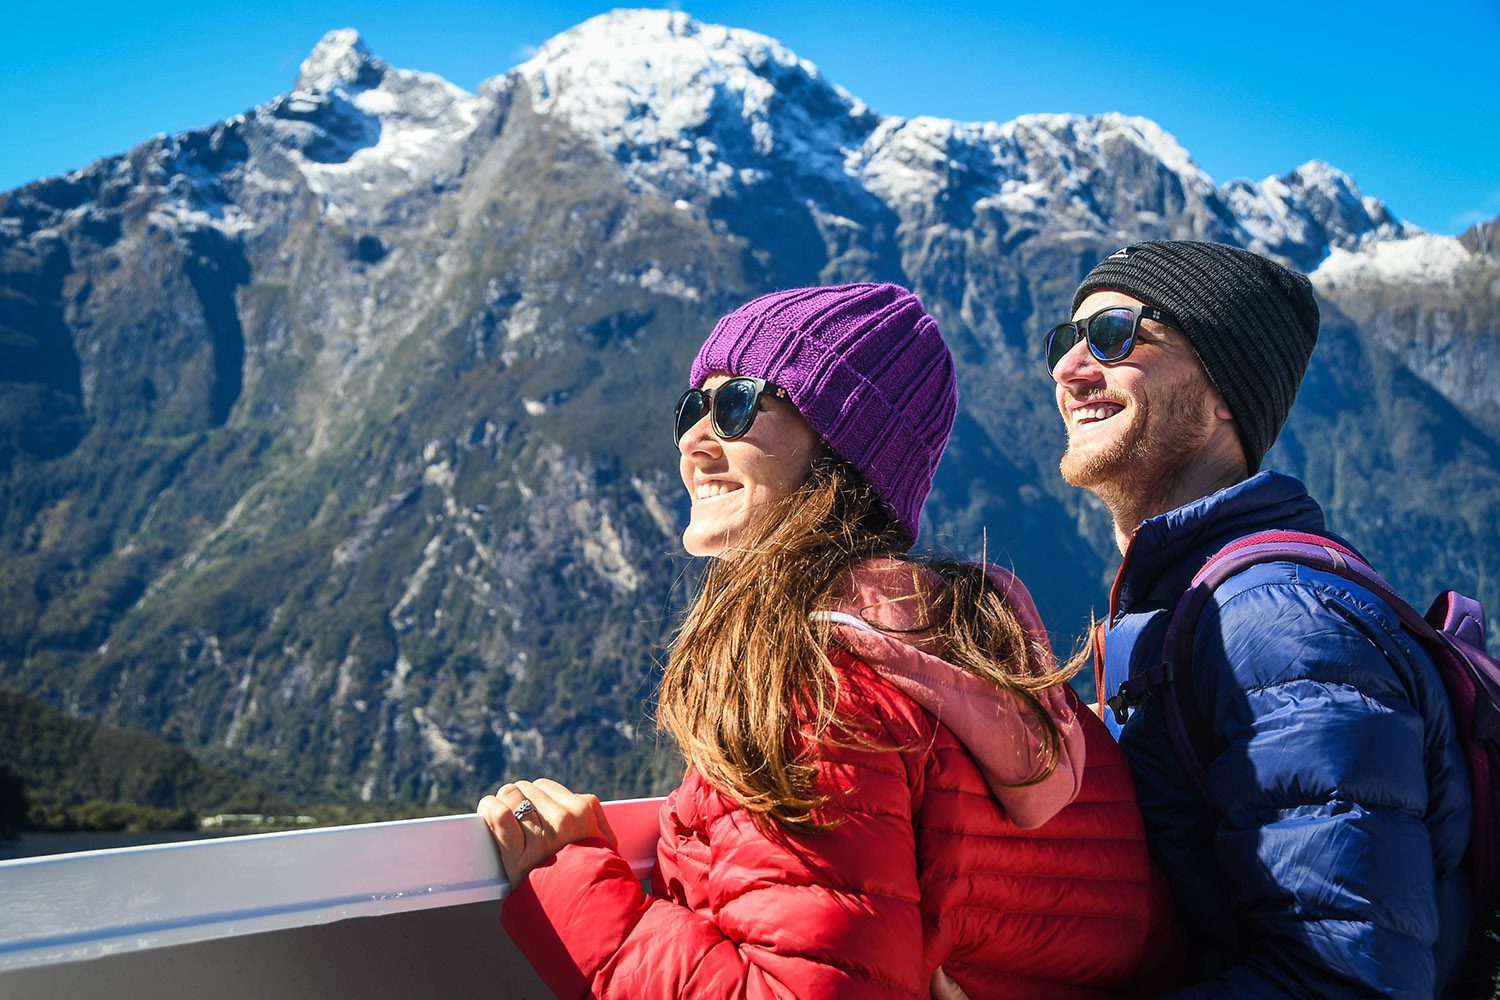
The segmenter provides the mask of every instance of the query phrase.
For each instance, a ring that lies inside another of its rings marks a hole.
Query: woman
[[[779,292],[754,300],[722,319],[700,351],[675,417],[681,472],[693,504],[684,546],[715,560],[674,644],[660,692],[659,718],[683,748],[689,771],[663,805],[657,869],[647,895],[617,852],[598,801],[545,780],[507,784],[479,804],[512,885],[502,919],[512,938],[559,996],[1115,996],[1138,989],[1149,936],[1148,864],[1129,778],[1117,748],[1061,681],[1028,595],[1004,570],[905,561],[957,408],[953,361],[934,323],[913,295],[893,285],[859,284]]]

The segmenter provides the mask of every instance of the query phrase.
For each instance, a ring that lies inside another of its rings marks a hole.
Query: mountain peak
[[[681,11],[654,9],[616,9],[591,18],[554,37],[542,45],[532,62],[548,62],[565,56],[586,53],[595,57],[612,50],[646,51],[653,46],[662,46],[679,57],[689,50],[712,59],[715,53],[742,56],[750,50],[772,49],[792,62],[797,58],[776,40],[752,31],[701,22]]]
[[[618,10],[597,16],[549,40],[510,76],[525,81],[537,111],[569,121],[578,131],[591,135],[640,175],[678,189],[687,177],[710,190],[722,190],[735,179],[793,168],[843,177],[843,149],[859,145],[876,122],[863,103],[824,78],[815,66],[772,38],[751,31],[700,22],[677,10]],[[796,161],[796,168],[767,166],[778,159]]]
[[[1308,189],[1315,188],[1332,191],[1345,191],[1353,193],[1355,197],[1360,197],[1356,183],[1348,173],[1323,160],[1314,159],[1307,161],[1280,178],[1281,182]]]
[[[1395,217],[1380,200],[1362,194],[1358,186],[1349,174],[1322,160],[1310,160],[1278,180],[1297,193],[1301,199],[1319,218],[1322,223],[1332,227],[1333,243],[1338,244],[1337,234],[1341,232],[1361,238],[1370,232],[1383,231],[1389,237],[1413,234],[1416,230]]]
[[[332,30],[325,34],[302,64],[294,88],[300,91],[326,91],[342,84],[368,87],[377,85],[385,68],[384,63],[374,57],[365,45],[358,31],[351,28]]]
[[[572,117],[583,117],[604,128],[649,117],[661,122],[663,129],[674,133],[702,124],[712,111],[724,112],[729,104],[743,118],[766,118],[774,92],[791,92],[822,105],[819,110],[840,114],[864,110],[860,102],[822,78],[818,68],[770,37],[746,30],[699,22],[681,11],[653,10],[616,10],[593,18],[549,40],[517,72],[530,82],[536,99],[544,106],[559,104]]]

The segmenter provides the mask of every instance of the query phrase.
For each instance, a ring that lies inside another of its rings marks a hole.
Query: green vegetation
[[[21,776],[7,766],[0,764],[0,840],[13,839],[27,824],[27,814],[28,810],[25,784]]]
[[[136,832],[197,829],[199,818],[190,810],[161,809],[127,803],[93,800],[71,806],[34,804],[28,812],[27,825],[31,830],[57,832],[89,832],[112,831]]]
[[[313,818],[318,826],[350,825],[452,815],[472,811],[474,803],[464,805],[440,804],[422,806],[406,804],[349,802],[345,803],[325,803],[307,807],[302,813]]]
[[[24,830],[63,832],[196,830],[204,817],[223,814],[312,817],[313,823],[284,825],[345,825],[455,814],[472,808],[472,803],[394,804],[386,802],[328,802],[293,807],[283,799],[222,769],[204,765],[185,750],[143,734],[66,716],[24,696],[0,688],[0,838],[13,837]],[[275,823],[222,824],[221,829],[276,829]]]
[[[0,827],[57,830],[152,830],[196,828],[198,815],[223,812],[246,813],[290,812],[286,805],[263,789],[218,768],[206,767],[186,751],[143,734],[69,717],[27,697],[0,688]]]

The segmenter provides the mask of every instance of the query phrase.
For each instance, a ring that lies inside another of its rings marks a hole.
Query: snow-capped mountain
[[[566,122],[639,177],[666,191],[720,197],[737,187],[752,187],[774,172],[835,179],[844,175],[844,151],[861,143],[879,121],[859,100],[823,78],[817,68],[768,37],[745,31],[703,24],[678,11],[618,11],[592,19],[546,43],[530,61],[485,88],[490,94],[520,82],[527,86],[534,111]]]
[[[479,120],[481,101],[436,75],[393,69],[371,55],[354,30],[329,32],[303,63],[292,92],[266,109],[279,125],[277,130],[287,149],[300,153],[295,162],[312,189],[326,198],[332,211],[343,211],[391,199],[414,187],[437,184],[461,169],[460,150]]]
[[[1495,381],[1500,275],[1492,227],[1455,239],[1424,234],[1395,218],[1336,167],[1316,161],[1260,181],[1211,179],[1160,124],[1126,116],[1031,115],[1000,124],[882,116],[773,39],[666,11],[617,11],[578,25],[470,94],[433,75],[386,66],[348,29],[323,38],[286,95],[210,128],[150,140],[128,153],[0,195],[0,680],[77,714],[145,728],[298,794],[464,801],[502,774],[548,772],[609,794],[643,792],[675,772],[671,752],[656,747],[643,706],[685,586],[676,538],[684,511],[664,426],[695,347],[719,313],[771,286],[872,278],[900,281],[921,293],[959,357],[963,413],[928,512],[936,545],[1013,562],[1067,646],[1115,557],[1100,511],[1056,476],[1062,437],[1038,358],[1038,337],[1067,312],[1078,277],[1120,244],[1153,237],[1223,240],[1271,254],[1311,273],[1324,305],[1324,338],[1273,464],[1306,477],[1334,518],[1416,600],[1441,580],[1500,598],[1500,420]]]
[[[816,199],[852,185],[901,215],[914,214],[955,199],[963,212],[996,212],[1011,226],[1050,231],[1118,232],[1122,238],[1140,238],[1143,219],[1166,230],[1188,218],[1208,237],[1224,239],[1312,267],[1330,247],[1353,249],[1368,238],[1395,239],[1415,232],[1391,216],[1378,200],[1361,196],[1351,177],[1317,160],[1276,178],[1216,186],[1171,135],[1149,120],[1122,116],[1031,115],[1004,124],[968,123],[925,117],[910,120],[878,115],[781,44],[755,33],[699,23],[680,11],[617,11],[590,20],[545,44],[535,57],[486,89],[492,92],[524,79],[537,112],[565,120],[641,179],[667,194],[716,198],[766,182],[791,179]]]

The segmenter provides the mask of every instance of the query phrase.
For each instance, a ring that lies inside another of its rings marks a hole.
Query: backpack
[[[1200,792],[1208,798],[1207,764],[1215,756],[1211,732],[1198,709],[1190,664],[1197,619],[1216,589],[1230,578],[1254,565],[1271,562],[1291,562],[1340,576],[1376,594],[1396,612],[1404,629],[1420,643],[1435,664],[1449,699],[1470,781],[1473,807],[1470,840],[1464,864],[1471,885],[1474,911],[1466,985],[1488,991],[1500,973],[1500,841],[1497,837],[1496,808],[1500,801],[1500,661],[1485,650],[1485,614],[1479,602],[1451,590],[1440,594],[1424,617],[1416,612],[1355,552],[1332,539],[1303,532],[1265,531],[1239,540],[1218,551],[1196,574],[1167,622],[1161,666],[1122,683],[1112,697],[1100,696],[1122,723],[1132,705],[1153,690],[1163,690],[1165,715],[1175,753]]]

